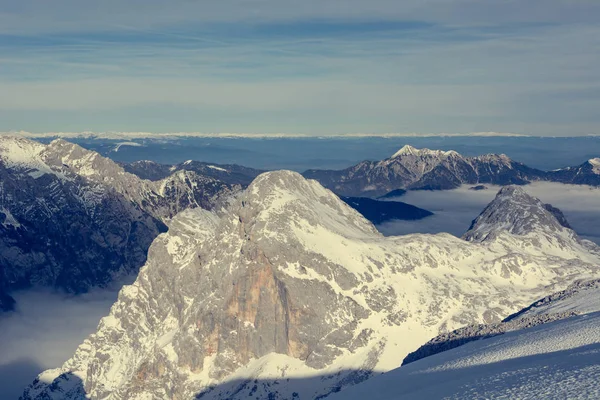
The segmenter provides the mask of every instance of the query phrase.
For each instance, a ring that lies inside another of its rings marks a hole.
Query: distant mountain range
[[[189,160],[182,163],[171,165],[160,164],[152,161],[138,161],[130,163],[121,163],[122,167],[128,172],[132,173],[143,179],[148,179],[154,181],[164,179],[168,176],[178,171],[191,171],[200,175],[209,177],[230,184],[237,184],[247,187],[257,176],[266,171],[235,165],[228,164],[224,165]],[[341,196],[342,200],[357,210],[371,222],[377,224],[392,220],[418,220],[434,214],[430,211],[399,201],[384,201],[363,197],[351,197]],[[397,196],[405,192],[395,191],[388,197]]]
[[[0,136],[0,311],[11,310],[15,304],[9,293],[14,290],[35,286],[47,286],[75,293],[86,292],[91,286],[102,286],[121,276],[135,273],[144,264],[149,246],[160,233],[166,231],[171,219],[182,210],[199,207],[209,210],[220,207],[247,186],[263,171],[236,165],[215,165],[191,160],[177,165],[162,165],[147,160],[121,165],[94,152],[58,138],[47,145],[21,137]],[[427,211],[399,202],[380,202],[373,200],[352,199],[353,205],[376,224],[390,219],[417,219],[432,214]]]
[[[454,151],[419,149],[406,145],[391,157],[381,161],[365,161],[343,170],[308,170],[302,174],[307,178],[316,180],[339,195],[346,196],[362,196],[373,197],[382,196],[395,190],[446,190],[456,188],[463,184],[523,185],[535,181],[543,181],[600,186],[600,158],[594,158],[579,166],[550,171],[544,171],[529,167],[522,163],[514,161],[505,155],[491,154],[473,157],[465,157]]]
[[[12,290],[34,286],[48,286],[76,293],[85,291],[92,286],[101,286],[120,276],[136,273],[146,260],[147,251],[154,238],[166,230],[171,218],[182,210],[195,207],[211,209],[220,205],[232,194],[241,190],[241,186],[227,183],[189,171],[177,171],[154,182],[144,180],[127,172],[116,163],[93,152],[60,139],[45,145],[23,138],[2,136],[0,140],[0,309],[11,309],[15,304],[7,293]]]

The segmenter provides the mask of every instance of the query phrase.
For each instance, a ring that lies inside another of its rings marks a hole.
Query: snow
[[[5,218],[3,222],[2,221],[2,225],[6,227],[11,226],[15,228],[19,228],[22,226],[21,225],[12,214],[9,210],[4,207],[0,208],[0,212],[5,214]]]
[[[139,143],[135,142],[130,142],[121,142],[117,144],[116,145],[113,151],[116,152],[118,152],[122,146],[141,147],[143,147],[143,145]]]
[[[332,400],[345,399],[349,400],[360,399],[381,400],[425,398],[446,398],[450,399],[471,398],[576,398],[587,399],[600,397],[600,328],[600,311],[523,330],[509,333],[489,339],[472,342],[457,348],[425,358],[377,377],[355,387],[344,390],[337,395],[331,396]]]
[[[43,144],[33,141],[17,137],[8,136],[0,137],[0,157],[8,168],[21,169],[29,170],[29,174],[36,179],[47,173],[59,175],[42,161],[41,154],[46,148]]]
[[[226,169],[212,165],[207,165],[207,167],[212,169],[224,172],[229,172]]]
[[[592,170],[595,174],[599,174],[600,176],[600,158],[593,158],[588,161],[592,166]]]
[[[455,156],[460,154],[455,151],[451,150],[452,151],[445,151],[425,149],[418,149],[414,147],[409,145],[405,145],[399,150],[390,158],[394,158],[409,155],[418,156],[422,156],[426,155],[431,156],[442,157]]]
[[[555,300],[535,306],[518,316],[520,318],[535,315],[558,313],[573,311],[580,314],[584,314],[596,312],[600,312],[600,280],[599,280],[581,288],[567,289],[566,294],[560,297],[558,301]]]
[[[198,311],[207,297],[220,295],[217,289],[179,303],[164,296],[159,307],[145,297],[144,288],[149,277],[165,268],[179,267],[179,278],[205,276],[217,283],[228,271],[238,273],[246,268],[245,259],[240,258],[241,250],[249,249],[242,242],[250,241],[268,256],[272,252],[283,256],[268,260],[283,276],[278,277],[282,282],[310,280],[332,294],[331,298],[346,298],[368,310],[369,314],[357,319],[349,310],[331,307],[329,303],[308,310],[322,315],[327,327],[319,339],[336,350],[335,357],[317,373],[321,375],[368,368],[380,373],[399,367],[404,356],[441,331],[454,329],[469,323],[479,323],[502,318],[548,293],[551,285],[566,286],[576,278],[594,272],[599,258],[590,254],[567,235],[563,239],[568,246],[551,254],[540,251],[529,239],[507,233],[491,243],[470,243],[447,234],[383,237],[368,221],[319,184],[287,170],[261,174],[221,218],[207,211],[189,210],[179,214],[171,221],[169,232],[157,238],[162,259],[150,257],[135,285],[140,289],[138,308],[132,310],[124,289],[110,314],[136,322],[115,342],[113,329],[100,329],[94,339],[95,353],[114,355],[93,371],[87,368],[89,350],[78,350],[74,361],[68,361],[64,368],[82,367],[91,372],[85,382],[95,385],[90,395],[123,387],[122,377],[134,373],[137,361],[142,360],[158,346],[170,361],[182,358],[181,348],[174,354],[172,330],[189,331],[201,315]],[[488,354],[469,356],[443,364],[427,364],[418,379],[404,378],[408,385],[424,381],[423,386],[410,389],[419,397],[428,398],[436,396],[420,396],[419,390],[429,390],[437,376],[457,377],[460,371],[511,362],[519,357],[535,357],[547,350],[566,351],[593,343],[599,333],[584,326],[572,339],[563,332],[555,334],[569,339],[555,344],[551,336],[538,344],[528,341],[516,350],[502,350],[517,340],[504,342]],[[226,380],[263,378],[315,376],[315,371],[303,361],[278,354],[271,354],[249,363],[227,376]],[[182,379],[200,385],[211,384],[211,369],[218,366],[213,358],[205,358],[203,369],[195,373],[182,366],[172,367],[183,374]],[[335,342],[335,328],[356,321],[348,335],[356,338],[364,332],[370,332],[365,344],[352,350]],[[176,321],[159,323],[153,328],[145,322],[159,314],[160,307],[174,305],[186,310],[179,318],[186,323],[178,327]],[[189,264],[180,256],[214,255],[213,250],[220,253],[206,264]],[[316,390],[324,390],[327,383],[319,382],[302,391],[304,399]],[[174,290],[162,281],[151,279],[159,294]],[[232,348],[225,347],[219,356],[238,363]],[[387,384],[396,394],[405,392],[393,380]],[[554,242],[541,240],[542,249],[553,250]],[[252,329],[252,320],[240,319],[244,329]],[[191,266],[203,268],[201,275],[191,271]],[[302,296],[291,300],[303,301]]]

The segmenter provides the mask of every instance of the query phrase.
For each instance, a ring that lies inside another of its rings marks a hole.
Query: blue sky
[[[600,3],[596,0],[303,0],[222,0],[218,1],[162,0],[83,1],[79,0],[0,0],[0,131],[100,131],[298,133],[320,134],[405,132],[450,133],[489,131],[549,135],[600,134]]]

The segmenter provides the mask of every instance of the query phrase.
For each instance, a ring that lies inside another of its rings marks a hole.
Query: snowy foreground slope
[[[579,315],[527,329],[523,329],[490,338],[469,343],[457,348],[419,360],[334,395],[331,399],[356,400],[360,399],[387,400],[425,398],[430,399],[497,398],[544,399],[600,399],[600,280],[586,285],[575,285],[567,290],[541,300],[520,314],[518,318],[524,320],[528,317],[568,312],[573,312]]]
[[[368,221],[321,185],[294,172],[280,171],[262,174],[220,214],[198,209],[181,212],[171,222],[169,232],[159,236],[152,244],[147,261],[134,284],[123,288],[109,315],[101,320],[97,332],[89,337],[62,367],[42,373],[23,395],[23,399],[80,399],[86,396],[96,399],[244,399],[248,397],[278,399],[322,397],[398,367],[406,355],[432,337],[468,324],[497,322],[540,297],[564,288],[577,279],[589,279],[599,275],[600,251],[596,245],[580,239],[537,200],[515,187],[504,188],[467,235],[469,242],[447,234],[383,237]],[[506,207],[519,211],[502,220],[493,210]],[[516,225],[525,223],[527,229],[517,229]]]

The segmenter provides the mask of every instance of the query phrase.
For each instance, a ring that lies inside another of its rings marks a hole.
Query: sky
[[[92,1],[70,0],[0,0],[0,131],[23,130],[35,132],[82,131],[216,132],[329,134],[410,132],[425,133],[509,132],[553,136],[600,134],[600,3],[596,0],[363,0],[114,0]]]

